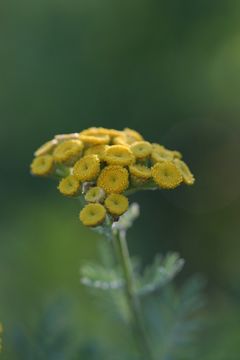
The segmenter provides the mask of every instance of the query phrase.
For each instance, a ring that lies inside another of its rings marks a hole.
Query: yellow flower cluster
[[[92,227],[101,225],[107,217],[114,220],[128,210],[128,199],[126,195],[131,192],[146,188],[174,189],[182,183],[192,185],[195,180],[190,170],[183,160],[180,152],[167,149],[162,145],[148,142],[137,131],[127,128],[122,131],[111,129],[93,127],[77,133],[58,135],[40,147],[35,153],[35,157],[31,165],[31,171],[33,175],[59,177],[60,181],[58,188],[61,193],[66,196],[81,197],[86,204],[80,213],[80,219],[84,225]]]

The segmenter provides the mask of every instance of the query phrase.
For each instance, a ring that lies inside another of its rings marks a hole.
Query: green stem
[[[138,296],[136,295],[134,283],[134,277],[130,258],[126,238],[126,230],[117,230],[113,237],[113,244],[116,255],[120,264],[122,268],[125,279],[125,290],[131,317],[131,323],[133,334],[134,334],[140,350],[144,359],[145,360],[153,360],[153,357],[147,336],[142,315],[141,305]]]

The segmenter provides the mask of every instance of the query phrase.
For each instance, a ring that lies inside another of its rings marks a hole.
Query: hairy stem
[[[134,334],[140,351],[144,360],[154,360],[148,340],[143,320],[142,315],[141,305],[138,297],[135,292],[134,277],[130,258],[126,238],[126,230],[117,230],[113,237],[113,244],[116,255],[120,264],[122,268],[125,279],[125,290],[129,308],[131,319],[131,325],[133,333]]]

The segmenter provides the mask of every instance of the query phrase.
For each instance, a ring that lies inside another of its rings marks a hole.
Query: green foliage
[[[184,360],[196,358],[197,354],[195,350],[203,323],[202,310],[205,302],[203,294],[204,281],[201,278],[195,277],[188,280],[178,291],[173,285],[169,285],[165,290],[161,291],[158,297],[152,297],[146,304],[145,309],[150,325],[149,327],[155,350],[158,358],[164,360]]]
[[[72,299],[59,297],[45,307],[39,314],[33,331],[30,335],[22,325],[9,330],[4,340],[5,349],[12,347],[15,353],[8,354],[12,360],[76,360],[80,359],[93,360],[140,360],[133,343],[131,331],[127,325],[126,320],[118,316],[114,317],[121,308],[119,307],[121,296],[120,290],[102,292],[97,289],[93,288],[98,304],[98,313],[102,308],[104,317],[110,318],[108,331],[101,337],[96,337],[93,329],[91,337],[85,333],[84,324],[74,319],[73,309],[79,306],[78,301]],[[196,336],[201,328],[201,323],[199,319],[199,311],[204,303],[202,294],[203,282],[197,278],[193,278],[178,289],[172,285],[164,287],[158,297],[154,296],[144,298],[143,307],[149,335],[151,339],[151,345],[156,354],[156,360],[189,360],[194,358],[194,347],[196,347]],[[114,303],[111,295],[114,293],[118,302]],[[6,358],[3,352],[3,360]],[[101,315],[98,320],[101,321]]]

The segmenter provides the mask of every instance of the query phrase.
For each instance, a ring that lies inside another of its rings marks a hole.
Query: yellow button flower
[[[138,178],[143,179],[148,179],[152,177],[151,169],[143,165],[139,164],[135,164],[130,166],[129,167],[130,174]]]
[[[37,157],[33,160],[33,161],[31,165],[31,171],[33,175],[41,176],[45,176],[51,174],[54,168],[54,161],[52,156],[50,155],[42,155]]]
[[[64,195],[69,196],[73,196],[77,195],[80,189],[80,183],[78,179],[73,175],[69,175],[61,180],[58,187],[59,191]]]
[[[106,215],[106,210],[104,206],[98,203],[94,203],[96,204],[89,204],[87,205],[81,210],[80,215],[80,219],[82,223],[86,226],[90,227],[94,227],[99,225],[103,223],[105,219]]]
[[[134,142],[130,147],[131,150],[136,158],[141,159],[143,159],[147,157],[151,154],[152,150],[152,147],[150,143],[146,141],[137,141],[139,142]]]
[[[169,161],[173,160],[175,158],[181,158],[181,153],[177,151],[174,151],[166,149],[164,146],[157,144],[152,144],[152,152],[151,157],[153,162],[156,163],[156,162]]]
[[[91,188],[87,191],[87,192],[85,196],[85,200],[88,202],[93,202],[93,203],[97,202],[101,202],[103,201],[105,197],[105,193],[103,189],[100,187],[96,186]]]
[[[88,135],[92,136],[105,135],[110,135],[108,136],[113,137],[121,135],[122,132],[114,129],[109,129],[101,127],[92,127],[87,129],[86,129],[80,132],[80,135]]]
[[[142,135],[135,130],[129,128],[125,128],[124,131],[124,132],[127,136],[130,139],[128,140],[132,139],[132,142],[139,141],[140,141],[144,140]]]
[[[55,149],[53,155],[56,162],[71,165],[81,156],[83,148],[83,144],[82,141],[78,140],[66,140],[68,141],[61,142]]]
[[[104,160],[109,164],[116,165],[120,165],[124,166],[129,165],[133,163],[135,159],[133,154],[130,149],[126,146],[122,145],[112,145],[107,148],[104,155]]]
[[[127,169],[117,165],[109,165],[102,170],[99,176],[97,181],[97,185],[104,189],[104,190],[107,194],[114,193],[121,193],[125,191],[128,188],[129,182],[128,178],[129,176]]]
[[[79,140],[79,134],[77,133],[72,133],[68,134],[63,134],[55,135],[55,139],[59,142],[61,142],[67,140]]]
[[[73,168],[73,175],[74,175],[81,181],[91,181],[95,179],[98,175],[100,171],[100,161],[97,155],[91,154],[93,155],[87,155],[82,158],[76,162]]]
[[[86,149],[85,154],[85,155],[89,155],[94,154],[98,156],[100,160],[103,160],[104,156],[104,154],[106,150],[108,147],[108,145],[100,145],[102,144],[98,145],[92,146]]]
[[[120,136],[114,137],[112,141],[114,145],[122,145],[127,146],[125,145],[129,146],[128,141],[127,143],[127,138],[126,134],[122,133]]]
[[[105,134],[91,135],[80,134],[79,137],[83,143],[87,145],[87,146],[91,145],[106,144],[104,145],[109,144],[110,140],[110,136]]]
[[[120,216],[127,211],[129,205],[128,200],[129,199],[125,196],[120,194],[111,194],[106,198],[105,203],[105,205],[110,214],[114,215],[115,216]]]
[[[34,152],[35,157],[36,156],[39,156],[49,154],[51,154],[53,150],[56,146],[57,144],[57,140],[55,139],[53,139],[45,143],[39,148]]]
[[[174,162],[177,167],[179,170],[183,178],[183,182],[188,185],[193,185],[195,181],[194,175],[191,172],[189,168],[186,163],[179,159],[175,159]]]
[[[161,187],[159,188],[167,189],[171,189],[175,188],[181,183],[183,179],[181,174],[175,164],[169,161],[163,161],[165,162],[156,163],[152,168],[152,174],[154,181]]]

